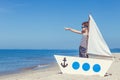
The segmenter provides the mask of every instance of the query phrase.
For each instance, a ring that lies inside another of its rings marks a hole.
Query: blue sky
[[[0,0],[0,49],[78,49],[79,43],[80,45],[81,35],[77,34],[67,31],[64,30],[64,27],[69,27],[74,28],[78,30],[81,30],[81,23],[84,21],[88,20],[88,14],[91,13],[95,20],[106,41],[110,48],[120,48],[120,31],[119,33],[120,27],[119,28],[120,18],[120,7],[119,9],[120,1],[118,0]]]

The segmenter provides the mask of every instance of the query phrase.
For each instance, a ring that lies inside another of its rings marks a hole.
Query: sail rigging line
[[[87,53],[88,51],[88,45],[89,33],[89,27],[90,17],[88,20],[88,30],[87,41],[87,45],[86,50],[87,48],[86,52],[87,58],[89,58],[89,54]],[[88,15],[88,17],[89,17],[89,16]]]

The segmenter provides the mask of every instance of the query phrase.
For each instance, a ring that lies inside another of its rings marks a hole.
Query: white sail
[[[105,41],[102,36],[102,35],[97,26],[97,25],[91,15],[89,15],[89,33],[88,44],[88,48],[87,52],[88,54],[99,55],[107,56],[111,56],[111,53]]]

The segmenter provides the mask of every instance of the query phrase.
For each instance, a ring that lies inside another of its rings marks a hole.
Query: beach
[[[115,58],[115,60],[111,66],[107,73],[109,74],[104,77],[96,76],[90,76],[78,75],[62,74],[61,73],[61,72],[58,65],[56,63],[52,64],[53,65],[42,69],[38,69],[32,70],[33,69],[24,70],[18,73],[3,75],[0,76],[0,80],[120,80],[120,67],[119,69],[120,63],[120,53],[114,53],[113,55]]]

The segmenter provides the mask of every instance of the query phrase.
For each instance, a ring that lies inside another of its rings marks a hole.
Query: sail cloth
[[[106,56],[112,56],[110,51],[105,41],[102,36],[102,35],[97,26],[97,25],[91,15],[89,15],[89,32],[88,45],[87,54],[99,55]]]

